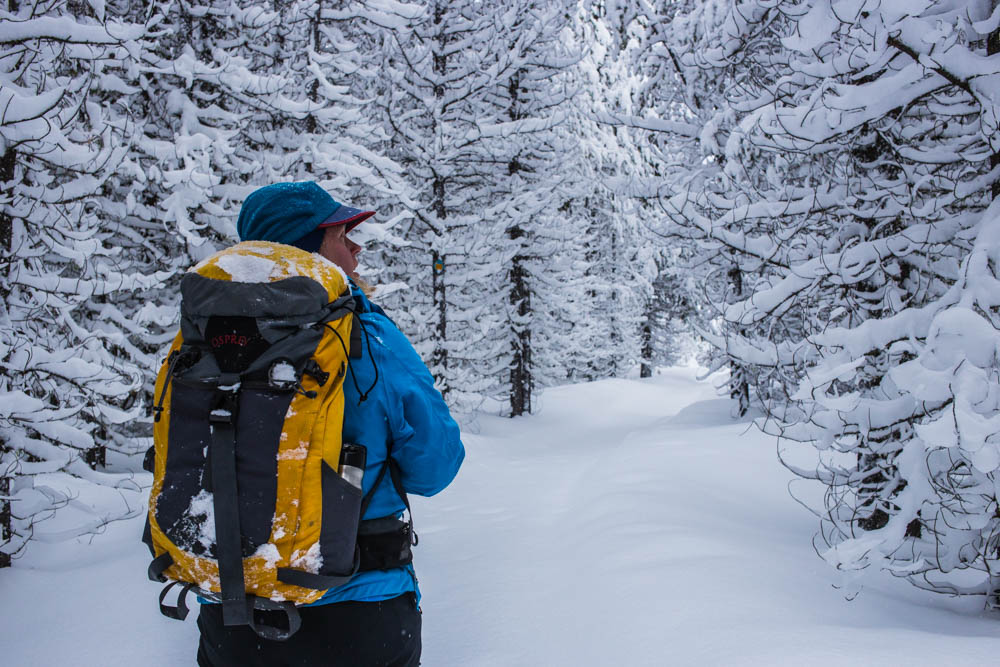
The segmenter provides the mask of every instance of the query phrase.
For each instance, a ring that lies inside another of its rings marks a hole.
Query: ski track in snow
[[[834,586],[838,575],[815,555],[810,543],[817,521],[788,495],[787,484],[794,477],[776,461],[774,439],[729,418],[729,401],[716,398],[712,383],[695,381],[696,370],[681,368],[642,381],[612,380],[547,390],[536,415],[514,419],[478,417],[476,431],[464,433],[468,459],[453,485],[433,499],[413,498],[416,529],[421,538],[415,561],[424,597],[424,666],[599,665],[988,665],[1000,651],[999,615],[982,612],[981,601],[934,596],[884,576],[874,578],[851,603]],[[0,573],[0,635],[5,665],[192,665],[197,639],[194,611],[184,624],[160,617],[156,599],[161,586],[144,580],[148,554],[139,542],[140,521],[118,522],[88,544],[36,545],[31,570],[21,564]]]

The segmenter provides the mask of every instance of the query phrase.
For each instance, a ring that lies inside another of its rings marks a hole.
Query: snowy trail
[[[716,398],[710,382],[696,382],[693,369],[676,369],[645,381],[614,380],[547,390],[538,415],[516,420],[480,416],[476,432],[465,432],[468,458],[456,482],[435,499],[414,498],[415,525],[421,537],[416,566],[424,595],[424,666],[596,665],[979,665],[991,663],[1000,651],[1000,618],[980,611],[979,602],[929,596],[902,583],[878,578],[850,604],[831,585],[837,577],[811,550],[816,521],[790,498],[786,487],[792,476],[776,462],[774,440],[728,418],[728,402]],[[117,524],[91,544],[38,548],[35,571],[19,567],[0,573],[0,637],[5,665],[191,665],[197,635],[193,617],[183,624],[161,618],[155,605],[159,586],[143,580],[147,556],[137,541],[139,522]]]
[[[814,553],[810,543],[817,522],[787,494],[791,475],[776,461],[774,440],[729,419],[729,401],[717,399],[710,383],[697,383],[692,369],[676,369],[651,380],[638,382],[614,380],[547,391],[540,414],[521,420],[482,418],[480,433],[466,436],[470,457],[458,481],[438,498],[418,501],[415,510],[423,540],[420,568],[425,599],[425,665],[814,665],[985,664],[1000,652],[1000,618],[985,616],[976,603],[927,596],[898,581],[880,581],[849,604],[831,585],[837,577]]]

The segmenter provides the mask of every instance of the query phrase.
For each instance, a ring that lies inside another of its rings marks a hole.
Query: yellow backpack
[[[364,447],[342,444],[344,386],[352,345],[354,301],[342,271],[321,256],[272,242],[245,242],[212,255],[184,275],[181,284],[181,326],[155,384],[154,479],[149,501],[148,536],[154,557],[149,569],[150,579],[168,583],[159,597],[163,614],[182,619],[188,614],[184,598],[189,591],[222,604],[225,625],[250,625],[264,638],[285,639],[300,626],[296,606],[316,601],[329,589],[346,583],[358,569],[357,530],[364,506],[357,469],[364,470]],[[254,621],[253,609],[285,610],[289,627],[263,627]],[[182,587],[175,607],[163,602],[174,585]]]

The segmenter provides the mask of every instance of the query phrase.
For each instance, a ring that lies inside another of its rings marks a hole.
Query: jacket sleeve
[[[380,327],[379,336],[386,349],[386,379],[393,407],[388,416],[392,441],[392,455],[400,466],[403,486],[406,492],[424,496],[431,496],[441,491],[454,479],[464,458],[465,452],[460,436],[460,430],[443,399],[434,384],[432,376],[406,337],[393,325]]]

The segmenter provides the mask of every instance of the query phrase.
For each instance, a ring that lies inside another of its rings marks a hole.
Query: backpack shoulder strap
[[[392,456],[391,447],[385,462],[380,470],[372,487],[362,500],[361,515],[363,517],[375,493],[383,481],[387,471],[397,494],[403,501],[407,511],[412,545],[417,546],[418,538],[414,528],[412,510],[406,493],[401,482],[401,471],[398,464]]]

